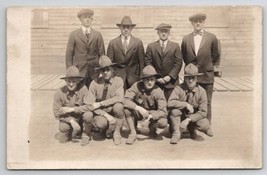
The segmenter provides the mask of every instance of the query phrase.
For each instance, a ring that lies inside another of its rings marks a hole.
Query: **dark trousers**
[[[207,118],[210,122],[211,124],[212,112],[212,105],[211,107],[212,103],[212,96],[214,83],[208,84],[197,83],[200,85],[200,86],[204,88],[207,94],[207,100],[208,104],[207,109],[208,109],[207,114]]]

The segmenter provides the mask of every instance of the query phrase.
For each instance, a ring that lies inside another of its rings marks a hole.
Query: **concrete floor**
[[[61,161],[68,162],[85,161],[114,162],[111,164],[103,164],[85,165],[77,166],[76,164],[67,166],[66,168],[127,168],[142,168],[146,167],[155,168],[176,168],[205,167],[226,167],[235,168],[252,166],[254,158],[254,149],[255,141],[253,133],[254,129],[255,116],[253,116],[253,92],[215,92],[213,98],[213,113],[212,126],[214,133],[214,137],[209,137],[202,133],[198,132],[205,140],[201,142],[194,141],[189,138],[184,138],[176,145],[169,144],[170,139],[168,137],[167,128],[163,133],[162,140],[152,140],[144,135],[138,135],[138,140],[132,145],[126,145],[125,143],[128,132],[123,131],[123,142],[120,146],[115,146],[112,140],[105,139],[91,140],[89,145],[82,147],[78,141],[60,144],[57,139],[59,135],[58,128],[58,122],[54,117],[52,111],[52,106],[54,91],[32,91],[32,115],[30,120],[29,129],[30,142],[29,146],[30,160],[35,161]],[[130,161],[129,165],[120,164],[121,161]],[[210,164],[203,165],[206,162]],[[192,163],[187,164],[188,161]]]

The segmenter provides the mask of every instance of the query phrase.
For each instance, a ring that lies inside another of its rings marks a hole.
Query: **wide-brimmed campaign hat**
[[[139,78],[141,79],[148,78],[146,77],[156,76],[157,78],[161,77],[156,71],[154,67],[150,65],[149,65],[145,67],[144,68],[142,71],[143,75]]]
[[[80,73],[77,67],[75,66],[71,66],[67,69],[66,74],[66,76],[59,79],[75,78],[80,79],[84,78],[81,76],[80,77]]]
[[[94,15],[94,11],[90,9],[83,9],[79,11],[77,15],[78,19],[79,18],[83,15],[88,15],[93,16]]]
[[[162,23],[158,25],[155,29],[155,30],[166,29],[170,29],[172,26],[170,24]]]
[[[205,20],[207,16],[205,15],[207,14],[202,13],[198,13],[196,14],[195,14],[189,17],[189,21],[193,22],[194,21],[201,19],[201,20]]]
[[[131,19],[130,16],[124,16],[121,21],[121,23],[116,24],[118,27],[123,26],[132,26],[133,27],[137,25],[135,24],[133,24]]]
[[[191,63],[187,65],[184,70],[184,74],[185,78],[187,76],[196,76],[203,75],[203,73],[199,73],[198,71],[198,67]]]
[[[108,56],[102,55],[99,59],[99,66],[94,68],[96,69],[95,70],[103,69],[111,66],[117,65],[117,63],[112,63],[110,58]]]

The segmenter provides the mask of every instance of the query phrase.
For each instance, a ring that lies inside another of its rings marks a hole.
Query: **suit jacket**
[[[126,79],[128,83],[128,88],[134,83],[138,81],[144,67],[144,49],[143,44],[141,40],[135,37],[131,36],[126,54],[125,54],[122,43],[121,38],[121,36],[118,37],[110,41],[107,51],[107,56],[115,63],[119,63],[119,65],[116,70],[117,72],[117,76],[121,77],[125,83]]]
[[[214,64],[217,60],[219,58],[218,41],[215,35],[211,33],[205,31],[204,30],[203,35],[197,55],[195,53],[194,37],[192,33],[184,37],[182,43],[181,47],[183,58],[184,61],[186,65],[190,63],[192,63],[196,65],[201,73],[205,73],[203,74],[205,75],[199,76],[198,81],[200,83],[206,83],[206,84],[215,82],[214,81]]]
[[[158,41],[151,43],[147,46],[145,60],[145,65],[149,65],[150,64],[154,67],[158,74],[159,74],[163,77],[168,75],[171,77],[171,81],[163,86],[166,88],[173,89],[175,86],[179,84],[179,77],[178,75],[181,69],[182,65],[182,60],[180,48],[178,43],[173,42],[169,40],[168,41],[164,51],[164,53],[162,53],[159,39]]]
[[[94,79],[94,70],[93,68],[99,65],[99,58],[100,56],[105,54],[104,42],[101,33],[91,28],[89,39],[85,36],[81,28],[72,32],[69,36],[68,42],[66,50],[66,66],[67,68],[73,65],[77,67],[79,69],[81,76],[85,76],[89,74],[90,79]]]

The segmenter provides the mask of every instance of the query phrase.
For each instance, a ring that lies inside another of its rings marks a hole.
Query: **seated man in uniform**
[[[168,107],[171,111],[171,115],[170,115],[172,131],[173,131],[172,136],[170,143],[173,144],[177,144],[181,137],[180,129],[184,131],[188,129],[190,133],[190,138],[197,140],[196,128],[201,131],[212,137],[209,120],[207,118],[207,95],[205,91],[201,86],[197,85],[197,76],[203,73],[198,73],[198,69],[195,65],[190,63],[185,67],[184,82],[178,86],[176,86],[171,95],[168,101]]]
[[[81,134],[82,122],[83,122],[82,117],[82,113],[78,113],[74,112],[66,113],[63,111],[64,107],[71,107],[83,105],[83,99],[87,92],[87,88],[81,83],[80,83],[83,78],[80,74],[78,68],[74,67],[76,66],[72,66],[68,68],[66,73],[66,77],[60,78],[65,80],[66,81],[66,85],[57,90],[54,96],[53,111],[55,116],[59,121],[59,129],[63,134],[59,141],[62,143],[72,140],[72,134],[73,136]]]
[[[121,144],[121,136],[120,132],[122,127],[124,114],[124,108],[122,103],[124,96],[124,86],[123,81],[121,78],[114,75],[114,66],[117,63],[112,63],[109,57],[102,55],[99,60],[99,66],[94,69],[99,72],[99,77],[93,80],[90,84],[88,92],[84,99],[84,105],[79,107],[71,108],[68,110],[71,111],[79,112],[79,113],[83,112],[84,120],[84,131],[82,137],[81,145],[87,145],[91,137],[91,133],[93,124],[97,130],[106,131],[107,138],[112,137],[113,132],[113,136],[114,144],[117,145]]]
[[[133,144],[136,139],[136,129],[138,120],[145,120],[149,121],[150,136],[153,138],[157,137],[156,129],[161,128],[165,128],[167,125],[167,104],[166,99],[162,90],[155,84],[159,76],[156,72],[153,66],[149,65],[143,69],[143,76],[141,77],[141,81],[134,83],[130,89],[126,90],[124,103],[126,120],[128,124],[130,129],[130,133],[128,138],[125,144]]]

